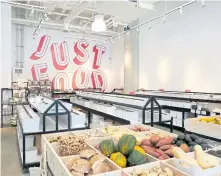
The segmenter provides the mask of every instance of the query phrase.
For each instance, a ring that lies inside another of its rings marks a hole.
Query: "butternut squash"
[[[219,166],[220,163],[219,162],[217,158],[204,152],[201,146],[200,145],[196,145],[195,147],[194,145],[195,155],[196,159],[202,169],[206,169],[214,167]]]
[[[178,147],[174,147],[172,150],[172,152],[174,156],[175,157],[182,160],[191,165],[195,166],[199,166],[198,162],[193,158],[187,155],[182,149]]]

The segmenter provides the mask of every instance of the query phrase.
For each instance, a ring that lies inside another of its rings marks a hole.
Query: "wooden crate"
[[[162,169],[167,167],[173,171],[174,175],[185,176],[191,176],[187,174],[186,174],[179,170],[178,170],[174,167],[163,162],[159,161],[155,162],[154,162],[141,165],[128,168],[123,169],[123,172],[128,175],[132,175],[133,172],[149,169],[154,167],[158,167],[162,168]]]

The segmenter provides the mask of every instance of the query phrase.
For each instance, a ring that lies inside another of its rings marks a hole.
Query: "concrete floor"
[[[18,150],[17,142],[16,129],[17,128],[8,127],[10,128],[2,128],[0,129],[1,135],[1,176],[29,176],[29,174],[28,173],[24,174],[21,167],[21,162]]]

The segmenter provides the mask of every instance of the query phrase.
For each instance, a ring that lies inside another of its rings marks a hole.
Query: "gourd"
[[[146,155],[146,153],[141,147],[137,146],[135,146],[134,149],[135,150],[141,153],[142,154]]]
[[[100,142],[99,146],[101,153],[108,157],[110,157],[113,152],[114,154],[115,150],[115,146],[113,140],[108,139],[106,140],[105,140],[101,142]]]
[[[136,144],[136,138],[132,135],[123,135],[119,140],[118,144],[118,148],[119,152],[120,152],[124,155],[126,155],[130,154],[133,150],[133,149]]]
[[[172,152],[174,156],[175,157],[184,161],[189,164],[193,165],[194,166],[199,166],[198,162],[193,158],[187,155],[182,149],[178,147],[174,147],[172,150]]]
[[[138,165],[143,164],[147,162],[147,158],[146,155],[141,154],[141,153],[136,150],[133,150],[129,156],[128,158],[128,162],[130,166]]]
[[[110,158],[112,161],[122,168],[125,168],[127,163],[127,159],[126,158],[122,153],[118,152],[117,153],[113,153]]]
[[[196,159],[202,169],[206,169],[214,167],[219,166],[219,162],[217,158],[204,152],[201,146],[199,145],[198,145],[194,146],[194,147]]]

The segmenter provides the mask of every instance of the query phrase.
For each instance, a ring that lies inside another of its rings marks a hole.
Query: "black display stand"
[[[22,157],[21,162],[24,170],[30,167],[39,166],[40,162],[28,163],[26,163],[26,137],[34,135],[38,135],[52,133],[64,132],[78,130],[82,130],[87,129],[90,127],[78,128],[71,128],[70,125],[71,124],[70,119],[70,111],[62,104],[60,100],[55,100],[45,111],[43,114],[43,120],[42,131],[36,132],[24,132],[24,130],[22,124],[22,123],[18,117],[18,121],[21,128],[22,136]],[[58,129],[59,125],[58,116],[61,115],[68,115],[68,128],[66,129]],[[55,126],[55,130],[46,130],[46,116],[54,116],[56,117]],[[58,111],[58,107],[59,105],[63,108],[64,112],[60,112]],[[49,112],[55,105],[56,109],[55,107],[55,113],[49,113]],[[31,117],[31,116],[29,113],[28,115]]]
[[[91,101],[90,100],[101,103],[113,105],[117,105],[129,108],[137,109],[138,110],[142,110],[142,124],[154,126],[154,124],[157,125],[166,124],[164,123],[169,123],[170,128],[170,132],[173,132],[173,117],[169,120],[162,120],[162,109],[161,107],[154,97],[147,97],[150,99],[148,99],[143,107],[139,106],[122,103],[115,102],[104,100],[93,98],[86,97],[81,95],[75,95],[78,97],[87,100]],[[99,111],[74,103],[72,103],[73,105],[82,109],[86,111],[90,114],[91,113],[96,114],[101,116],[118,122],[122,124],[130,124],[130,121],[124,119]],[[146,123],[145,112],[146,110],[150,110],[151,114],[151,119],[150,123]],[[154,111],[158,111],[159,113],[159,121],[157,122],[154,121]],[[122,95],[127,97],[128,99],[132,99],[136,100],[136,96],[132,95],[129,95],[119,94],[117,95]],[[147,108],[147,107],[150,103],[150,108]],[[158,105],[154,107],[154,104]]]

